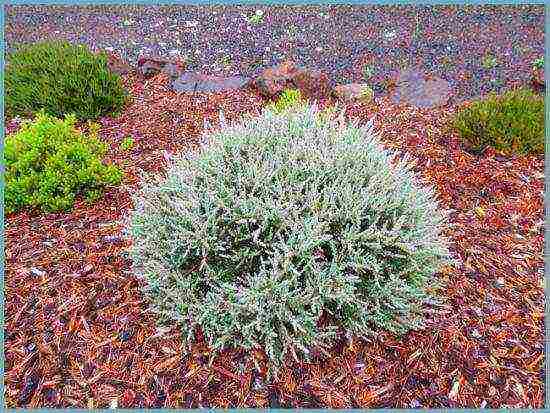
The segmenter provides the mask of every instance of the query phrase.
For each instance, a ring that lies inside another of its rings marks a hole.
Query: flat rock
[[[209,93],[214,93],[221,92],[243,88],[249,83],[250,79],[248,78],[238,76],[230,77],[221,77],[192,72],[187,72],[173,80],[171,87],[174,92],[183,92],[192,93],[196,92]]]
[[[351,83],[349,84],[337,85],[333,91],[334,96],[339,99],[346,101],[355,101],[357,100],[366,103],[371,102],[374,96],[373,91],[369,85],[365,83]]]
[[[162,67],[161,72],[163,72],[167,74],[173,79],[177,78],[178,77],[182,74],[182,69],[175,64],[173,63],[167,63]]]
[[[414,69],[407,69],[400,72],[397,78],[395,87],[391,97],[392,101],[397,104],[406,103],[421,108],[433,108],[446,105],[451,97],[451,88],[448,82],[440,78],[427,76],[421,71]]]
[[[162,72],[166,73],[173,79],[179,76],[184,71],[185,63],[178,60],[169,60],[159,56],[141,56],[137,62],[137,72],[146,79],[153,77]]]

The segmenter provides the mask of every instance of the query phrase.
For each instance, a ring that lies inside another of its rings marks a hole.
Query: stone
[[[181,75],[185,67],[185,63],[181,59],[169,60],[159,56],[143,56],[138,59],[137,66],[137,70],[140,75],[147,79],[153,77],[162,72],[168,74],[173,79],[174,79]]]
[[[122,242],[123,241],[121,237],[114,235],[107,235],[103,237],[103,239],[106,243],[110,243],[117,244]]]
[[[503,288],[505,285],[505,280],[502,278],[497,278],[494,283],[495,287],[499,288]]]
[[[175,79],[171,84],[171,88],[176,92],[180,92],[193,93],[197,92],[208,93],[213,93],[222,92],[239,89],[247,86],[251,79],[248,78],[237,76],[227,78],[192,72],[187,72]]]
[[[286,89],[299,89],[306,98],[319,98],[328,96],[330,94],[331,86],[327,75],[321,71],[297,66],[293,61],[286,61],[278,65],[264,70],[252,81],[251,85],[267,98],[276,98]]]
[[[38,277],[42,277],[46,275],[46,272],[41,270],[34,267],[31,268],[31,273],[36,276]]]
[[[131,66],[122,59],[115,53],[106,49],[105,53],[107,56],[107,66],[109,70],[113,73],[120,75],[125,75],[129,73],[133,70]]]
[[[364,103],[368,103],[371,102],[374,96],[374,92],[368,84],[364,83],[349,83],[351,84],[338,85],[334,88],[333,93],[336,98],[339,99],[350,102],[355,101],[360,101]]]
[[[164,65],[161,71],[162,72],[167,74],[171,77],[170,78],[174,79],[178,77],[182,74],[182,72],[181,68],[177,65],[173,63],[169,63],[165,65]]]
[[[421,71],[414,69],[406,69],[400,72],[395,82],[395,86],[391,96],[393,102],[399,104],[406,103],[421,108],[432,108],[444,106],[448,103],[451,96],[451,88],[448,82],[440,78],[427,76]]]
[[[142,76],[146,78],[150,78],[158,74],[162,71],[163,67],[171,62],[161,57],[155,56],[150,56],[146,57],[140,57],[137,62],[138,73]]]
[[[295,87],[300,90],[305,97],[315,99],[321,99],[330,95],[331,89],[329,79],[327,75],[319,70],[305,69],[299,69],[292,79]]]

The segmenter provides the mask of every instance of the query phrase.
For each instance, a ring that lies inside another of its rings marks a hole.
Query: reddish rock
[[[258,77],[253,80],[252,85],[263,95],[268,98],[275,98],[286,89],[299,89],[305,97],[319,99],[330,95],[331,86],[327,75],[319,70],[310,69],[297,66],[293,61],[286,61],[279,65],[265,69]]]
[[[324,73],[318,70],[299,69],[293,78],[294,86],[301,91],[304,96],[315,99],[321,99],[330,95],[331,91],[331,85],[328,76]]]
[[[442,79],[435,77],[429,77],[417,70],[413,69],[407,69],[400,72],[395,82],[395,87],[391,97],[394,102],[399,104],[404,103],[409,104],[421,108],[432,108],[446,105],[451,97],[451,88],[449,83]]]
[[[124,75],[132,72],[133,68],[117,55],[115,53],[108,51],[104,51],[107,57],[107,66],[110,71],[119,75]]]
[[[358,100],[367,103],[373,99],[374,95],[373,91],[368,84],[364,83],[350,83],[352,84],[338,85],[334,88],[333,93],[336,98],[346,101],[353,101]]]
[[[212,93],[221,92],[243,88],[249,83],[250,79],[238,76],[225,78],[223,77],[213,76],[200,73],[187,72],[177,78],[172,82],[171,87],[173,91],[191,93],[195,92]]]

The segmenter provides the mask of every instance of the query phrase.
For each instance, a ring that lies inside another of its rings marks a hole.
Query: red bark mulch
[[[102,137],[112,144],[108,158],[124,167],[128,174],[126,186],[109,190],[102,200],[91,206],[79,201],[71,213],[47,214],[19,213],[6,217],[5,330],[5,378],[7,407],[181,407],[344,407],[433,407],[542,408],[544,397],[543,349],[544,327],[543,242],[543,156],[527,156],[508,159],[489,151],[481,156],[469,154],[444,122],[455,108],[431,110],[397,107],[383,97],[370,106],[354,105],[346,111],[351,118],[374,118],[385,146],[412,154],[423,179],[435,186],[442,205],[452,211],[448,235],[461,265],[439,274],[446,283],[447,311],[431,320],[428,327],[400,338],[383,333],[369,341],[356,340],[336,347],[330,359],[321,359],[312,364],[290,362],[274,383],[265,382],[265,361],[261,354],[227,351],[208,368],[205,347],[198,342],[189,357],[182,352],[185,347],[177,329],[157,328],[133,274],[126,253],[129,241],[122,236],[122,220],[131,204],[129,192],[138,184],[139,170],[161,171],[170,153],[194,147],[205,117],[215,122],[220,108],[229,119],[263,105],[259,97],[241,92],[202,96],[178,95],[166,89],[166,78],[158,77],[146,83],[131,78],[127,79],[135,100],[119,118],[102,120]],[[118,145],[129,134],[137,144],[131,151],[122,151]]]

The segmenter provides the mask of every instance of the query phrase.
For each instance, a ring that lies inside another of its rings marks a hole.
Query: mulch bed
[[[451,211],[448,233],[455,256],[462,264],[438,274],[445,283],[446,308],[423,329],[400,338],[383,332],[367,341],[355,340],[337,345],[328,359],[320,357],[312,364],[290,361],[276,380],[266,382],[266,361],[262,354],[228,350],[208,366],[204,342],[184,343],[177,328],[158,328],[143,297],[126,252],[130,241],[122,235],[123,221],[142,171],[161,171],[171,153],[194,148],[206,118],[215,125],[220,108],[230,120],[243,112],[254,112],[265,103],[257,95],[241,92],[205,95],[175,94],[167,89],[167,78],[160,75],[146,82],[130,77],[125,80],[135,99],[118,118],[103,118],[101,136],[112,145],[108,157],[127,171],[125,187],[112,189],[94,206],[79,201],[71,213],[45,214],[19,213],[6,217],[5,330],[5,394],[7,407],[183,407],[328,407],[332,408],[369,407],[503,407],[542,408],[544,397],[543,348],[544,326],[543,245],[543,156],[505,157],[490,151],[480,155],[471,155],[445,123],[455,108],[427,110],[395,106],[385,97],[368,106],[358,104],[347,107],[347,116],[365,121],[373,117],[385,146],[412,155],[423,180],[435,186],[441,204]],[[129,134],[137,142],[134,150],[122,151],[118,144]],[[183,354],[189,344],[191,355]]]

